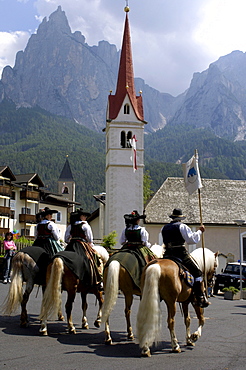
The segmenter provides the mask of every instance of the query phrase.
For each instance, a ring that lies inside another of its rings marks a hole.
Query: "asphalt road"
[[[96,317],[97,308],[94,296],[88,295],[89,306],[87,314],[90,330],[81,330],[81,297],[77,295],[73,311],[73,320],[77,331],[77,335],[69,335],[66,331],[66,322],[50,321],[48,326],[49,336],[45,337],[39,337],[39,322],[37,318],[39,313],[41,302],[41,292],[35,287],[28,304],[28,309],[30,324],[28,328],[19,328],[19,322],[20,316],[18,312],[11,316],[0,316],[0,369],[37,370],[41,369],[50,370],[65,369],[69,370],[86,369],[129,369],[133,370],[147,368],[151,369],[180,370],[242,370],[246,368],[246,300],[229,301],[224,300],[222,295],[210,298],[212,304],[205,311],[206,321],[202,335],[194,348],[185,347],[185,329],[179,306],[176,315],[176,332],[182,350],[179,354],[171,353],[170,339],[168,330],[166,326],[166,307],[162,302],[162,311],[163,324],[161,342],[152,350],[152,358],[141,358],[139,348],[136,341],[128,341],[126,335],[126,326],[124,316],[124,297],[120,294],[110,320],[112,337],[114,342],[112,346],[105,346],[103,328],[98,329],[93,327],[93,323]],[[132,326],[135,327],[139,298],[135,297],[132,312]],[[8,285],[0,284],[0,306],[3,302],[8,292]],[[192,326],[193,332],[197,327],[197,321],[191,308]],[[63,296],[63,302],[67,299],[64,291]]]

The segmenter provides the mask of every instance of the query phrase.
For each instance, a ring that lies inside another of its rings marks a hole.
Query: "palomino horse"
[[[127,326],[128,339],[133,340],[134,338],[130,318],[132,302],[133,302],[133,295],[141,296],[141,291],[134,283],[128,271],[117,261],[113,260],[109,264],[104,271],[104,301],[102,309],[102,322],[105,322],[105,344],[112,345],[112,339],[110,334],[109,321],[109,316],[116,302],[118,295],[119,289],[123,292],[125,299],[125,315]],[[157,245],[156,244],[151,247],[152,252],[156,255],[157,258],[162,258],[164,250],[163,246]]]
[[[139,343],[143,356],[150,357],[150,351],[149,347],[158,339],[161,326],[160,301],[164,300],[167,306],[168,314],[167,322],[170,333],[172,350],[174,352],[181,352],[176,335],[174,327],[175,322],[176,302],[181,302],[184,314],[184,320],[186,328],[186,344],[192,346],[201,335],[202,328],[204,324],[204,310],[192,303],[196,312],[199,323],[199,327],[195,333],[190,334],[190,318],[188,310],[188,306],[192,299],[192,289],[188,286],[180,275],[180,268],[174,261],[167,259],[159,259],[149,263],[146,268],[142,276],[142,298],[139,305],[137,317],[137,332]],[[206,277],[208,281],[212,278],[218,265],[218,252],[214,253],[206,248],[204,249],[205,263],[205,270],[203,262],[203,249],[199,248],[190,254],[193,258]]]
[[[56,314],[57,311],[61,305],[61,296],[62,290],[67,291],[67,300],[65,306],[69,334],[70,333],[75,335],[76,331],[72,321],[72,308],[76,293],[81,293],[83,314],[82,319],[82,329],[88,329],[89,327],[86,316],[87,304],[86,297],[88,293],[93,293],[96,297],[99,303],[99,310],[94,325],[99,328],[101,323],[101,309],[103,301],[102,294],[95,286],[88,285],[83,282],[67,267],[62,258],[61,259],[58,255],[48,267],[47,272],[47,286],[45,290],[42,303],[41,312],[39,317],[41,321],[40,334],[43,335],[47,335],[47,322],[48,318]],[[103,266],[107,262],[109,255],[105,248],[100,246],[93,247],[101,258]]]
[[[31,293],[35,284],[42,285],[43,292],[45,288],[45,275],[47,266],[49,262],[49,257],[43,248],[30,246],[26,248],[19,252],[15,255],[12,261],[12,275],[11,279],[12,281],[3,308],[3,314],[9,315],[16,310],[19,305],[21,305],[21,309],[20,324],[21,327],[28,327],[28,318],[27,311],[26,307]],[[39,262],[40,268],[31,256],[35,247],[35,254]],[[59,308],[58,313],[58,319],[62,321],[64,319]],[[24,283],[26,282],[24,292],[23,291]]]

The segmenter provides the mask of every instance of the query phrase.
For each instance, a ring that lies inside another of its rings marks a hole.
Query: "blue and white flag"
[[[184,177],[185,186],[187,191],[188,191],[189,195],[193,194],[196,190],[202,188],[201,178],[200,175],[198,163],[198,156],[194,156],[186,163],[182,164]]]

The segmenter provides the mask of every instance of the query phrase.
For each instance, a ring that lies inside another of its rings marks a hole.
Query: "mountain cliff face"
[[[2,78],[0,82],[0,103],[5,98],[13,101],[17,107],[40,107],[53,114],[67,117],[95,131],[101,131],[105,126],[107,101],[110,89],[114,93],[117,79],[119,59],[119,52],[116,47],[105,41],[100,41],[97,46],[88,46],[83,35],[78,31],[72,33],[65,14],[60,7],[41,23],[36,33],[31,36],[25,50],[17,53],[15,67],[6,66],[3,71]],[[188,89],[182,94],[177,97],[159,91],[149,86],[140,78],[135,79],[137,93],[142,90],[144,109],[144,118],[149,124],[145,126],[147,132],[154,132],[163,128],[167,124],[207,128],[211,129],[217,136],[231,140],[244,140],[246,132],[246,53],[235,51],[211,64],[208,69],[200,73],[195,73]]]
[[[78,31],[72,33],[65,14],[59,5],[58,10],[50,15],[49,20],[45,18],[38,28],[37,33],[31,36],[25,50],[17,53],[14,68],[8,66],[4,68],[0,85],[0,102],[5,98],[12,100],[18,107],[33,107],[38,106],[54,114],[71,118],[89,128],[99,131],[105,127],[107,100],[110,90],[114,93],[117,80],[119,56],[116,46],[104,41],[99,42],[98,46],[88,46],[83,35]],[[167,117],[173,116],[173,105],[175,98],[168,94],[162,94],[156,90],[151,88],[139,79],[139,85],[143,93],[143,98],[146,102],[145,120],[150,121],[147,130],[154,131],[165,126]]]
[[[219,60],[211,64],[207,70],[201,73],[195,73],[190,86],[186,93],[182,106],[178,109],[171,120],[171,124],[181,124],[192,125],[196,127],[211,128],[217,136],[234,140],[244,140],[246,131],[246,54],[239,51],[235,51],[228,55],[220,58]]]

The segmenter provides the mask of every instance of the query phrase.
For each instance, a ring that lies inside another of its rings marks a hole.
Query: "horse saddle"
[[[164,259],[169,259],[173,261],[179,266],[179,270],[180,278],[184,280],[187,285],[188,286],[192,288],[194,286],[194,282],[195,280],[193,276],[182,263],[182,260],[176,257],[172,256],[165,256]]]

